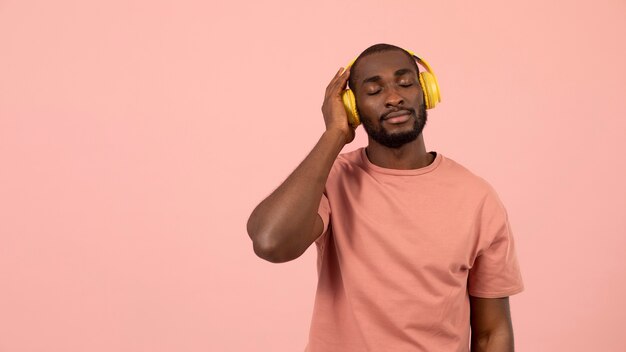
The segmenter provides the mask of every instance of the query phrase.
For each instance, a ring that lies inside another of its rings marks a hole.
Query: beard
[[[416,117],[414,109],[409,109],[414,117],[414,121],[412,130],[404,132],[389,134],[385,127],[383,126],[382,122],[378,125],[379,129],[377,130],[375,125],[368,119],[362,119],[363,126],[369,137],[380,144],[386,147],[396,149],[407,143],[414,141],[422,133],[427,121],[427,112],[424,104],[421,104]]]

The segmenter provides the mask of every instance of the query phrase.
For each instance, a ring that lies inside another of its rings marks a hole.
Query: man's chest
[[[430,271],[437,275],[464,275],[473,262],[477,249],[476,226],[475,222],[476,204],[459,193],[443,197],[440,192],[418,186],[397,188],[380,185],[380,187],[362,188],[355,192],[348,189],[330,198],[331,210],[332,237],[340,261],[348,271],[348,267],[374,270],[374,266],[384,267],[387,271],[405,272],[409,277],[415,272]]]

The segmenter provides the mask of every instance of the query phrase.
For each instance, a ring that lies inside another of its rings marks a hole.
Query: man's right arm
[[[247,231],[253,242],[254,252],[260,257],[274,263],[289,261],[299,257],[323,232],[323,223],[317,213],[328,176],[335,160],[345,144],[352,142],[355,137],[355,127],[350,125],[341,95],[347,85],[351,70],[340,68],[327,86],[322,109],[326,130],[310,153],[283,183],[254,209],[247,222]]]
[[[277,263],[289,261],[297,258],[302,255],[311,244],[322,234],[323,224],[317,212],[329,173],[336,158],[346,143],[345,133],[337,129],[332,129],[324,132],[320,139],[310,153],[282,184],[253,210],[247,222],[247,231],[253,242],[254,252],[260,257],[271,262]]]

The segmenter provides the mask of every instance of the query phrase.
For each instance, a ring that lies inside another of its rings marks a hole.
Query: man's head
[[[421,134],[427,120],[426,108],[423,91],[418,78],[419,71],[415,60],[412,55],[401,48],[387,44],[376,44],[363,51],[352,65],[348,84],[355,96],[357,108],[361,122],[369,137],[380,144],[390,148],[398,148],[405,144],[414,140]],[[391,113],[396,114],[406,110],[410,117],[404,122],[387,119]]]

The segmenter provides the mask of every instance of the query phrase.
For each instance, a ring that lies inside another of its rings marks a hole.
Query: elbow
[[[287,250],[280,238],[291,238],[288,236],[278,236],[270,234],[266,231],[260,231],[257,224],[253,218],[253,216],[251,216],[247,224],[247,232],[253,243],[253,251],[258,257],[273,263],[284,263],[296,259],[299,255],[294,255],[293,251]]]
[[[275,246],[262,244],[261,241],[253,241],[253,248],[254,252],[259,258],[263,259],[272,263],[282,263],[290,261],[295,259],[299,256],[288,255]]]
[[[472,334],[471,343],[471,351],[474,352],[503,351],[507,351],[514,352],[514,339],[512,331],[503,331],[501,332],[486,333],[481,335],[476,334]]]

